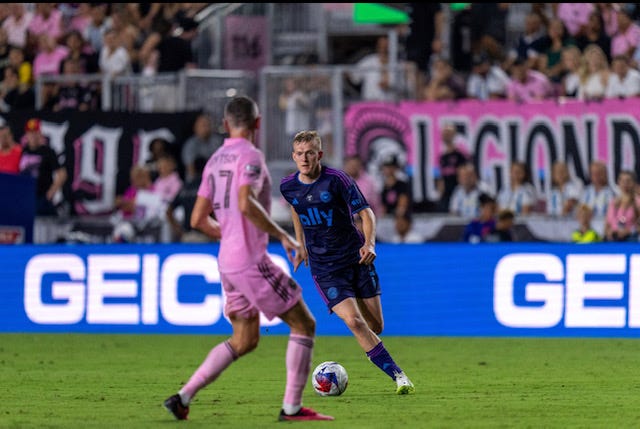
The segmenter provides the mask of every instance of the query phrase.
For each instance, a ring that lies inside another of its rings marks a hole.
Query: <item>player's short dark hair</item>
[[[259,115],[257,103],[253,99],[247,96],[236,96],[227,103],[224,110],[224,116],[231,126],[235,127],[251,129],[255,129],[256,125],[256,121]]]

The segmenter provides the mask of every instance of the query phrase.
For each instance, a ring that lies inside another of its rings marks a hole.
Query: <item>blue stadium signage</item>
[[[638,248],[632,244],[606,244],[580,245],[533,243],[489,244],[431,243],[422,245],[402,245],[380,244],[376,263],[383,291],[382,299],[386,325],[384,335],[457,336],[636,337],[640,326],[640,255],[632,252]],[[4,276],[0,292],[0,332],[206,333],[229,334],[232,328],[224,313],[225,298],[220,283],[217,258],[218,245],[10,245],[0,246],[0,269]],[[346,335],[350,333],[336,315],[330,314],[318,294],[305,266],[293,275],[303,288],[305,299],[316,317],[318,335]],[[265,334],[285,334],[289,331],[279,319],[269,320],[262,316],[262,329]],[[290,273],[291,268],[279,245],[271,245],[269,250],[274,261]]]

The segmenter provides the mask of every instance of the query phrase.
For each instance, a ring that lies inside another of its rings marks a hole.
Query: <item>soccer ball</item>
[[[348,383],[348,375],[346,369],[338,363],[333,361],[327,361],[318,365],[314,370],[312,374],[312,382],[314,390],[319,396],[339,396],[346,390]]]

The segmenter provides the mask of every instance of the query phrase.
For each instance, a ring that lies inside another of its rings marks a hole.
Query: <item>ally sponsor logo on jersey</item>
[[[325,224],[330,227],[333,223],[333,209],[326,211],[320,210],[317,208],[308,208],[306,214],[299,213],[299,217],[302,224],[306,226],[310,226],[321,225]]]
[[[333,209],[326,211],[315,208],[308,208],[306,214],[299,213],[300,222],[305,226],[309,226],[322,225],[326,223],[327,226],[332,226],[333,222]],[[320,192],[320,200],[324,202],[329,202],[332,198],[330,193],[326,191]],[[313,194],[309,194],[304,198],[309,202],[314,200]],[[297,206],[298,202],[295,197],[292,204]]]

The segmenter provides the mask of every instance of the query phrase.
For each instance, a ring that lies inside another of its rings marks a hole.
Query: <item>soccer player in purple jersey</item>
[[[302,244],[302,250],[294,255],[294,272],[303,262],[310,268],[313,279],[330,312],[336,313],[346,324],[370,360],[396,382],[396,394],[409,394],[415,392],[414,385],[391,357],[378,335],[383,331],[383,317],[380,297],[381,291],[374,263],[376,257],[375,246],[375,215],[352,178],[343,171],[320,165],[323,154],[321,140],[317,131],[300,131],[294,138],[292,155],[298,171],[282,179],[280,186],[280,191],[291,207],[292,217],[297,240]],[[357,213],[362,220],[362,233],[356,228],[353,217]]]
[[[279,239],[291,262],[295,262],[294,255],[301,251],[301,244],[270,218],[271,179],[262,153],[254,144],[260,120],[257,104],[251,98],[240,96],[228,101],[224,111],[224,126],[229,135],[219,149],[214,152],[205,166],[191,218],[191,225],[214,239],[221,239],[218,260],[222,286],[226,296],[225,313],[231,321],[233,332],[229,339],[215,346],[179,392],[165,400],[164,407],[179,420],[187,419],[190,403],[196,393],[214,381],[233,361],[255,349],[259,343],[260,311],[270,320],[278,316],[291,328],[286,355],[286,386],[279,420],[334,420],[331,416],[324,415],[302,405],[302,396],[309,376],[315,337],[315,320],[303,299],[300,286],[270,259],[267,253],[268,235]]]

